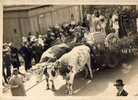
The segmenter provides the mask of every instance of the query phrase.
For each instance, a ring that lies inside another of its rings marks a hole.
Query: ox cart
[[[89,39],[87,39],[87,44],[88,42],[91,46],[92,51],[91,56],[92,56],[91,59],[92,68],[97,69],[102,69],[106,67],[114,68],[114,67],[118,66],[123,63],[128,62],[134,59],[138,53],[138,35],[133,35],[126,37],[120,39],[116,33],[111,33],[106,36],[104,33],[99,32],[95,32],[93,33],[89,33]]]
[[[52,90],[55,90],[54,80],[56,77],[56,76],[60,74],[61,75],[65,78],[66,82],[66,88],[67,92],[66,93],[70,95],[71,94],[73,93],[73,81],[75,77],[75,75],[81,71],[84,71],[85,69],[86,76],[86,78],[88,74],[86,73],[90,72],[90,75],[89,73],[91,80],[93,77],[93,72],[98,69],[102,69],[106,67],[108,67],[112,68],[121,64],[124,62],[128,62],[128,60],[134,58],[138,50],[137,51],[138,40],[138,36],[131,36],[120,39],[116,34],[112,33],[106,36],[106,34],[99,32],[96,32],[92,33],[88,33],[84,34],[85,42],[70,44],[72,43],[66,44],[60,44],[52,47],[45,51],[40,61],[40,64],[37,64],[36,67],[39,68],[40,68],[40,76],[39,74],[37,75],[41,77],[37,80],[41,79],[43,74],[43,72],[46,78],[46,85],[47,89],[51,89],[49,87],[49,82],[51,82],[52,86]],[[49,60],[54,59],[51,61]],[[90,62],[91,60],[91,64]]]

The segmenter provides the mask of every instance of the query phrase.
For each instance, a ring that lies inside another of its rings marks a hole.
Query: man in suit
[[[24,60],[25,64],[25,68],[26,72],[32,68],[32,59],[33,55],[30,47],[26,41],[25,43],[23,43],[21,48],[20,49],[20,53],[22,56]]]
[[[8,78],[12,77],[11,76],[11,60],[10,53],[10,49],[7,43],[4,43],[3,48],[3,66],[2,70],[3,70],[2,74],[3,74],[4,81],[3,85],[5,85],[5,83],[8,84]]]
[[[10,53],[11,61],[11,65],[12,63],[13,68],[17,68],[19,71],[19,67],[21,66],[19,59],[19,57],[18,53],[19,53],[17,48],[15,46],[14,47],[12,43],[9,43]]]
[[[118,96],[127,96],[128,95],[127,91],[126,91],[123,89],[124,85],[123,80],[120,79],[116,80],[116,84],[113,85],[116,86],[117,90],[118,90],[117,95]]]

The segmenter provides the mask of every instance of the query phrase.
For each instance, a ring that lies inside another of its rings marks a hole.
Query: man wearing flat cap
[[[117,81],[116,79],[116,84],[113,85],[116,86],[117,90],[118,90],[117,95],[118,96],[127,96],[128,95],[127,90],[126,92],[123,88],[125,84],[124,85],[123,80],[119,79]]]

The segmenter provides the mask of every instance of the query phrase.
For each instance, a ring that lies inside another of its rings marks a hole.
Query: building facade
[[[3,38],[4,42],[10,42],[10,41],[14,43],[14,45],[18,46],[20,45],[22,36],[26,36],[30,32],[34,34],[36,34],[36,32],[45,34],[49,26],[52,26],[57,24],[59,25],[63,23],[68,22],[69,23],[71,19],[71,15],[73,15],[76,22],[80,21],[81,11],[81,7],[79,6],[54,6],[50,5],[48,6],[44,5],[46,6],[27,6],[29,7],[24,6],[17,8],[19,7],[10,7],[4,8],[3,23]]]

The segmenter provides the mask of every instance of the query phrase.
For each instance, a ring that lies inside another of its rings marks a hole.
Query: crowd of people
[[[71,20],[71,22],[69,23],[65,23],[60,26],[58,25],[52,26],[54,27],[49,27],[46,33],[47,34],[40,35],[36,36],[38,35],[32,33],[28,33],[28,36],[23,36],[22,38],[22,42],[21,47],[22,48],[18,49],[10,42],[11,43],[4,43],[3,46],[3,85],[10,83],[8,82],[12,76],[12,69],[18,69],[18,70],[21,75],[25,75],[20,72],[20,67],[22,64],[20,60],[20,56],[23,58],[24,62],[25,71],[28,72],[32,67],[32,61],[34,58],[35,64],[39,63],[42,53],[52,46],[61,43],[76,43],[84,41],[86,41],[85,38],[85,33],[101,31],[100,32],[107,34],[106,35],[110,33],[115,33],[120,37],[126,36],[129,32],[134,32],[136,31],[132,29],[137,26],[135,26],[136,21],[135,23],[136,16],[132,16],[135,14],[135,13],[127,9],[123,9],[122,11],[118,12],[115,8],[114,11],[108,16],[105,15],[104,11],[99,10],[95,10],[92,14],[86,14],[82,22],[76,22],[75,20]],[[134,14],[130,14],[133,13],[134,13]]]

